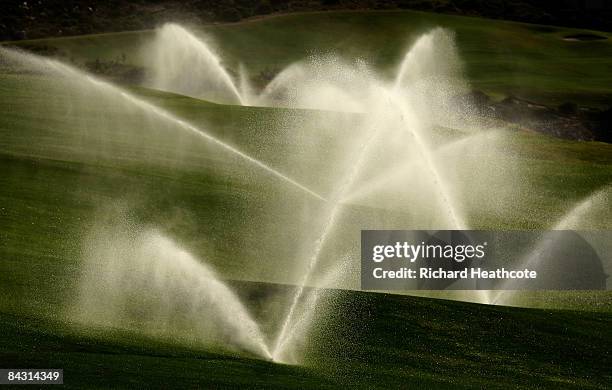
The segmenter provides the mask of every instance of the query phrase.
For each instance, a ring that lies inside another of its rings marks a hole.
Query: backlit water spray
[[[232,290],[202,261],[196,258],[160,231],[130,229],[114,223],[111,228],[91,233],[86,245],[84,270],[82,275],[78,300],[73,318],[85,324],[109,326],[141,331],[159,337],[182,340],[195,345],[214,345],[221,349],[229,347],[233,349],[244,350],[266,358],[271,358],[265,339],[257,323]]]
[[[342,207],[342,200],[354,183],[360,173],[369,151],[372,144],[380,134],[380,128],[376,128],[369,134],[366,133],[367,138],[360,149],[355,159],[355,163],[339,187],[338,191],[328,203],[329,210],[319,238],[315,242],[315,246],[312,255],[308,261],[307,268],[301,281],[298,285],[287,314],[276,339],[275,345],[272,353],[275,360],[279,361],[283,361],[284,355],[284,348],[289,344],[285,341],[289,337],[288,330],[292,328],[295,312],[304,294],[304,290],[310,279],[315,268],[318,264],[322,249],[326,243],[331,232],[334,228],[338,217]],[[314,312],[315,308],[314,304],[319,299],[315,298],[314,303],[308,309]],[[304,324],[305,327],[310,324]]]
[[[286,341],[293,326],[295,312],[304,294],[304,290],[310,279],[312,274],[320,260],[321,253],[331,233],[335,227],[345,198],[351,190],[361,173],[363,166],[370,156],[372,146],[381,135],[381,129],[394,128],[393,124],[388,122],[395,122],[412,136],[415,143],[415,148],[425,161],[433,182],[433,187],[440,195],[444,209],[448,210],[452,225],[454,229],[465,229],[465,225],[459,218],[449,191],[440,175],[427,146],[420,133],[422,125],[411,111],[406,107],[407,103],[401,99],[402,78],[406,77],[405,72],[413,72],[412,77],[418,77],[420,69],[409,69],[414,57],[411,53],[415,50],[420,50],[424,43],[429,51],[433,50],[433,41],[432,34],[440,34],[437,30],[419,39],[406,57],[400,68],[401,70],[392,89],[379,84],[369,88],[373,93],[371,100],[364,103],[361,107],[370,107],[366,114],[372,118],[365,121],[365,140],[352,161],[353,165],[339,185],[336,193],[331,198],[320,235],[316,241],[311,257],[307,261],[307,266],[302,279],[298,285],[287,314],[276,340],[275,346],[272,351],[275,360],[283,361],[285,350],[289,345]],[[314,305],[307,310],[315,310]]]
[[[214,345],[222,344],[280,362],[302,363],[294,348],[296,327],[304,328],[300,333],[307,334],[321,305],[320,294],[311,288],[324,273],[321,266],[344,269],[356,261],[354,240],[348,251],[340,256],[330,249],[330,241],[340,233],[345,210],[349,211],[354,193],[373,178],[393,177],[395,172],[408,175],[416,186],[404,188],[410,202],[397,202],[399,217],[395,220],[421,227],[465,229],[468,225],[462,215],[456,181],[448,171],[453,163],[437,157],[430,138],[436,128],[459,123],[452,99],[463,92],[452,38],[445,30],[435,29],[417,39],[401,62],[394,78],[385,77],[362,61],[348,63],[334,56],[322,56],[295,63],[284,69],[259,93],[250,85],[246,68],[240,68],[240,87],[236,86],[231,72],[207,43],[180,26],[168,24],[159,29],[147,49],[150,75],[147,86],[204,99],[231,104],[297,108],[302,115],[314,114],[302,109],[315,109],[317,115],[329,120],[340,112],[352,116],[347,129],[339,129],[338,134],[349,134],[353,142],[343,139],[339,148],[328,154],[323,141],[313,140],[315,155],[304,159],[306,165],[324,159],[328,170],[323,185],[309,186],[302,184],[315,182],[322,172],[305,165],[299,176],[290,177],[159,106],[111,84],[60,62],[8,49],[0,49],[1,56],[44,75],[67,79],[75,85],[82,85],[170,127],[195,136],[277,179],[281,183],[309,195],[310,212],[317,216],[310,226],[316,231],[289,267],[300,273],[274,328],[275,337],[267,336],[238,297],[199,257],[214,258],[215,254],[196,257],[160,230],[144,228],[99,232],[89,241],[79,307],[86,307],[80,318],[86,323],[117,325],[167,337]],[[358,199],[373,210],[379,206],[378,194],[394,194],[382,188]],[[292,126],[290,110],[278,110],[284,114],[282,125]],[[417,160],[421,169],[406,170],[406,160]],[[329,287],[338,287],[343,276],[333,274]],[[137,316],[138,305],[147,307],[143,318]],[[351,226],[351,233],[364,227]]]
[[[152,72],[151,79],[151,86],[156,89],[169,90],[185,95],[196,97],[223,103],[230,103],[242,105],[246,103],[240,93],[233,79],[221,63],[220,59],[207,44],[179,25],[172,23],[168,23],[156,31],[157,35],[153,45],[147,48],[146,56]]]
[[[61,62],[32,55],[9,49],[0,48],[0,55],[22,64],[27,67],[31,67],[38,71],[49,71],[63,77],[70,78],[72,82],[80,81],[91,85],[99,91],[124,100],[129,104],[139,108],[159,119],[174,125],[180,129],[188,131],[243,159],[257,167],[289,184],[296,187],[318,199],[323,200],[321,196],[308,188],[264,163],[252,157],[211,135],[207,132],[179,118],[167,111],[133,95],[122,89],[78,70]]]
[[[605,214],[609,209],[610,199],[612,195],[612,186],[607,186],[590,194],[576,204],[549,229],[553,231],[590,229],[593,228],[588,225],[588,221],[594,218],[585,218],[591,213]],[[554,240],[548,239],[540,239],[536,245],[524,256],[519,260],[517,269],[537,269],[542,261],[542,254],[559,243]],[[491,299],[491,304],[512,304],[513,296],[517,291],[514,286],[515,280],[509,279],[504,281]],[[545,257],[544,260],[555,260]]]

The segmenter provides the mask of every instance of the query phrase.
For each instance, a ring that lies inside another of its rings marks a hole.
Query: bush
[[[235,22],[240,21],[242,17],[239,11],[235,8],[226,8],[221,11],[220,15],[219,15],[222,20],[228,22]]]
[[[255,9],[255,14],[260,15],[264,15],[272,13],[272,7],[269,0],[262,0]]]
[[[566,102],[559,105],[558,110],[561,114],[571,115],[572,114],[576,114],[578,111],[578,107],[576,103],[570,102]]]

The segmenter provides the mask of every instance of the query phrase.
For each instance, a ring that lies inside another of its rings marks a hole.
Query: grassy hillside
[[[387,10],[406,9],[507,20],[612,31],[610,20],[612,8],[604,2],[565,1],[561,4],[529,0],[484,1],[442,0],[429,1],[417,0],[298,0],[276,1],[265,0],[243,1],[223,0],[219,1],[205,0],[185,0],[177,3],[170,0],[153,0],[145,2],[130,0],[117,0],[107,4],[89,0],[71,0],[70,3],[31,3],[9,2],[4,9],[0,25],[0,39],[17,39],[79,35],[95,32],[108,32],[152,28],[158,23],[183,18],[201,23],[222,21],[233,22],[263,15],[328,10]]]
[[[611,383],[609,350],[612,345],[610,327],[611,313],[602,314],[493,307],[455,302],[379,294],[337,291],[328,296],[337,303],[333,319],[322,323],[309,337],[314,346],[308,353],[308,367],[279,365],[242,357],[229,357],[195,349],[182,348],[120,332],[100,334],[93,332],[83,333],[62,324],[2,314],[0,320],[3,331],[0,337],[0,364],[23,367],[64,367],[64,382],[70,389],[94,385],[98,387],[122,387],[143,386],[157,388],[196,386],[222,388],[244,387],[313,388],[509,388],[605,388]],[[242,289],[254,288],[244,283]]]
[[[43,73],[0,68],[0,367],[64,367],[64,381],[73,389],[85,385],[104,387],[238,387],[343,387],[380,388],[431,387],[606,388],[610,383],[611,311],[608,292],[537,296],[537,309],[496,307],[414,297],[335,290],[324,296],[329,310],[317,311],[317,324],[304,347],[306,366],[287,366],[257,360],[247,355],[231,356],[194,345],[183,346],[121,331],[77,327],[69,317],[79,287],[82,263],[99,228],[120,225],[155,227],[226,278],[242,280],[231,282],[256,315],[271,321],[269,313],[257,312],[257,298],[269,290],[286,291],[289,287],[250,281],[291,282],[301,272],[288,265],[317,238],[323,202],[168,117],[173,114],[322,194],[330,195],[353,160],[343,152],[356,141],[351,125],[359,116],[315,111],[228,106],[131,86],[134,96],[168,111],[162,113],[84,77],[48,77]],[[315,50],[334,50],[348,57],[365,56],[386,72],[391,70],[415,34],[439,23],[455,29],[469,76],[475,86],[496,94],[519,93],[553,102],[574,99],[598,105],[610,98],[610,42],[567,42],[560,39],[566,30],[544,30],[525,25],[408,12],[404,13],[343,13],[287,16],[240,24],[208,27],[234,70],[242,60],[255,77],[265,69],[276,69]],[[496,133],[501,141],[483,151],[497,160],[497,181],[483,183],[466,167],[465,209],[470,227],[485,229],[522,229],[547,228],[589,194],[612,183],[612,144],[568,141],[521,131],[506,130]],[[142,67],[137,49],[151,38],[151,31],[25,42],[26,47],[55,48],[76,62],[120,60]],[[331,243],[353,243],[355,226],[404,228],[412,216],[408,209],[378,200],[345,204]],[[588,228],[610,229],[610,212],[605,203],[586,217]],[[435,136],[444,141],[462,139],[464,131],[437,128]],[[356,288],[359,263],[355,262],[340,286]],[[521,174],[515,180],[504,182],[504,170]],[[487,199],[469,196],[471,190],[493,194]],[[530,296],[522,296],[521,304],[530,305]]]
[[[513,95],[555,105],[568,101],[599,107],[609,106],[612,96],[612,42],[608,33],[593,32],[608,39],[589,41],[566,41],[565,36],[592,32],[588,31],[438,14],[404,11],[384,12],[341,12],[315,13],[277,16],[234,24],[206,26],[198,29],[213,39],[223,60],[231,70],[237,71],[239,62],[244,64],[255,80],[262,75],[277,72],[285,66],[311,54],[333,52],[351,59],[362,58],[387,72],[392,72],[401,60],[406,50],[419,34],[439,25],[455,32],[459,51],[465,63],[465,72],[473,87],[497,96]],[[19,42],[21,46],[55,52],[78,63],[119,60],[125,56],[128,63],[146,67],[141,58],[139,49],[152,37],[152,31],[135,32]]]
[[[229,278],[278,281],[291,280],[291,272],[284,264],[295,255],[294,236],[311,243],[316,237],[301,236],[305,231],[315,235],[321,202],[291,185],[184,130],[141,112],[103,95],[87,95],[98,103],[93,107],[84,100],[75,99],[76,92],[39,77],[6,75],[0,79],[2,88],[0,120],[2,177],[0,214],[2,242],[1,305],[8,311],[57,313],[77,283],[84,240],[92,229],[109,218],[126,216],[143,225],[159,227]],[[464,207],[471,227],[485,229],[545,229],[591,193],[612,182],[612,146],[603,143],[565,141],[531,133],[507,132],[495,155],[506,171],[520,168],[521,180],[498,184],[489,193],[512,194],[503,210],[494,195],[488,198],[466,196]],[[355,119],[345,115],[332,116],[315,112],[216,105],[176,95],[134,88],[136,94],[176,114],[325,195],[338,186],[334,179],[344,171],[327,163],[343,153],[345,138],[336,132]],[[376,203],[348,205],[341,223],[347,226],[406,226],[410,211]],[[585,223],[592,228],[609,229],[608,212],[596,208]],[[352,230],[339,228],[337,242],[353,242]],[[285,127],[288,113],[300,126]],[[445,137],[460,137],[462,133],[450,132]],[[302,216],[296,215],[295,205],[300,204]],[[254,258],[266,258],[266,262],[252,262]],[[582,299],[569,307],[581,307]],[[473,177],[475,191],[479,178]],[[345,287],[358,287],[351,281]]]

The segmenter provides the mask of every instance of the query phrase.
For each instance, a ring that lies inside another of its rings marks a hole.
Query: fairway
[[[338,54],[350,59],[360,58],[389,73],[398,66],[403,52],[413,43],[416,36],[438,26],[442,26],[454,32],[465,68],[466,77],[474,88],[500,98],[510,94],[542,103],[556,104],[571,101],[584,105],[605,107],[612,95],[612,40],[577,41],[563,40],[565,36],[590,31],[466,17],[407,11],[375,12],[344,12],[312,13],[277,16],[234,24],[193,27],[209,36],[213,45],[222,55],[226,66],[236,74],[241,63],[253,78],[265,83],[270,72],[274,74],[293,62],[312,55],[331,53]],[[141,48],[150,42],[153,32],[144,31],[19,42],[20,47],[49,50],[81,65],[98,60],[103,61],[124,60],[131,65],[144,66]],[[610,37],[609,33],[597,32],[597,34]]]
[[[608,368],[611,362],[606,350],[612,342],[609,330],[610,313],[590,313],[567,311],[504,308],[429,299],[338,291],[329,293],[329,298],[339,303],[336,317],[310,336],[334,351],[333,355],[312,351],[307,367],[279,365],[245,357],[240,358],[216,354],[194,348],[185,349],[119,332],[94,338],[96,331],[84,334],[55,323],[8,315],[0,316],[3,328],[1,360],[28,367],[64,367],[66,387],[79,389],[85,383],[95,382],[98,387],[130,387],[136,385],[157,388],[172,386],[224,387],[335,388],[348,386],[358,388],[482,388],[557,388],[561,387],[606,388],[612,379]],[[262,287],[242,283],[240,289],[246,294],[249,289]],[[31,348],[34,353],[16,353]],[[568,358],[578,363],[566,365]]]
[[[568,230],[606,232],[612,228],[612,144],[556,138],[486,115],[456,99],[467,91],[481,90],[497,101],[514,96],[554,107],[567,101],[594,110],[607,108],[612,100],[612,34],[600,32],[607,40],[577,41],[563,38],[590,31],[420,12],[343,12],[280,15],[228,24],[193,26],[166,25],[157,30],[11,42],[0,47],[0,367],[63,368],[67,388],[189,388],[607,388],[612,382],[612,294],[608,291],[509,291],[500,295],[486,290],[361,292],[360,230],[464,230],[507,231]],[[604,273],[610,274],[612,242],[596,242]]]

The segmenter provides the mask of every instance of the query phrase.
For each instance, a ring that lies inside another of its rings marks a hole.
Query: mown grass
[[[473,88],[482,90],[496,97],[506,96],[510,94],[552,105],[572,100],[580,105],[602,107],[610,105],[612,94],[612,42],[608,33],[596,33],[609,39],[596,41],[565,41],[563,36],[589,31],[535,25],[486,19],[407,11],[383,11],[379,12],[332,12],[297,14],[270,17],[240,23],[192,27],[209,37],[229,69],[237,73],[239,64],[244,64],[251,75],[256,77],[263,71],[277,72],[286,66],[314,54],[334,53],[349,59],[363,59],[390,75],[399,63],[408,47],[420,34],[439,26],[455,32],[459,52],[465,64],[465,73]],[[68,58],[79,64],[98,59],[105,61],[116,60],[125,55],[128,63],[147,67],[142,52],[154,34],[150,31],[141,31],[67,38],[26,41],[17,44],[27,47],[40,46],[56,47]]]
[[[296,214],[309,215],[320,207],[316,200],[185,132],[123,109],[95,96],[51,88],[38,76],[0,76],[0,320],[0,364],[5,367],[63,367],[68,387],[192,386],[215,387],[359,387],[363,388],[446,387],[583,387],[604,388],[610,384],[610,313],[599,304],[610,295],[574,295],[555,311],[556,302],[544,302],[541,310],[496,307],[390,295],[340,291],[330,294],[331,317],[322,312],[306,353],[306,367],[287,366],[178,346],[119,332],[81,331],[66,324],[66,311],[78,286],[83,243],[89,231],[117,209],[126,210],[136,222],[161,228],[196,256],[204,258],[225,277],[264,280],[272,274],[277,281],[288,276],[282,266],[293,254],[295,238],[305,226],[296,224]],[[606,41],[601,48],[559,40],[563,30],[535,31],[526,25],[447,16],[395,13],[343,13],[287,16],[240,24],[208,27],[232,62],[242,58],[253,72],[285,64],[314,50],[336,50],[347,56],[368,55],[381,69],[392,69],[410,39],[410,34],[444,22],[455,30],[474,86],[504,94],[525,84],[551,101],[563,101],[573,96],[598,105],[610,94]],[[481,228],[545,228],[586,195],[612,182],[612,150],[609,144],[565,141],[536,134],[510,132],[498,158],[525,168],[521,189],[530,189],[509,206],[510,214],[472,213],[471,225]],[[330,171],[323,154],[314,154],[295,167],[295,154],[307,136],[283,133],[282,126],[268,126],[288,115],[306,121],[321,113],[216,105],[180,96],[134,88],[132,92],[201,127],[229,143],[323,191],[331,187],[318,173]],[[76,59],[112,58],[141,44],[151,33],[144,32],[42,41],[38,44],[58,45]],[[401,220],[404,215],[384,208],[346,206],[346,215],[350,221]],[[303,129],[321,137],[334,128],[334,122],[353,119],[324,117],[328,126]],[[338,147],[331,138],[308,147],[324,146],[330,156]],[[515,56],[519,58],[514,65],[503,68]],[[104,107],[117,109],[110,116]],[[527,85],[528,71],[535,72]]]
[[[72,99],[72,93],[49,95],[49,87],[36,76],[23,76],[27,82],[10,75],[0,79],[3,89],[0,122],[1,187],[0,224],[4,272],[0,273],[3,305],[9,311],[30,312],[42,306],[51,312],[66,299],[77,279],[85,235],[109,213],[128,210],[129,217],[145,225],[160,227],[192,252],[202,257],[227,277],[279,281],[287,280],[289,270],[282,266],[295,255],[294,238],[306,231],[317,234],[316,218],[296,217],[296,205],[307,215],[316,215],[322,203],[291,185],[175,126],[160,126],[157,121],[126,111],[119,101],[115,115],[107,116],[76,106],[67,114],[60,99]],[[508,132],[497,150],[491,151],[506,169],[518,168],[521,175],[516,182],[502,183],[512,195],[502,209],[491,210],[483,204],[500,205],[499,199],[466,195],[464,207],[471,227],[483,229],[547,229],[586,196],[612,183],[612,146],[596,142],[573,142],[530,133]],[[286,115],[305,124],[323,113],[265,108],[236,107],[211,104],[194,99],[136,88],[134,92],[324,194],[334,189],[333,168],[328,164],[343,147],[335,135],[337,120],[350,123],[351,118],[329,116],[303,128],[301,134],[281,126]],[[384,203],[367,207],[347,205],[341,225],[377,226],[378,220],[394,226],[406,226],[408,216]],[[610,225],[604,214],[590,215],[587,226],[603,229]],[[350,240],[352,230],[340,228],[338,242]],[[264,263],[250,260],[265,257]],[[97,97],[98,104],[110,104]],[[479,179],[468,173],[469,180]],[[444,137],[453,137],[451,130]]]
[[[328,293],[334,315],[325,319],[321,313],[318,325],[308,337],[313,346],[306,353],[306,366],[291,366],[266,362],[243,356],[230,356],[170,344],[120,331],[79,330],[61,323],[22,316],[0,315],[3,331],[0,337],[0,365],[15,367],[64,368],[64,384],[70,388],[147,386],[153,388],[181,387],[248,388],[434,388],[606,388],[611,382],[609,349],[612,343],[610,328],[611,314],[495,307],[449,301],[358,292],[338,291]],[[254,288],[243,283],[238,289]]]

